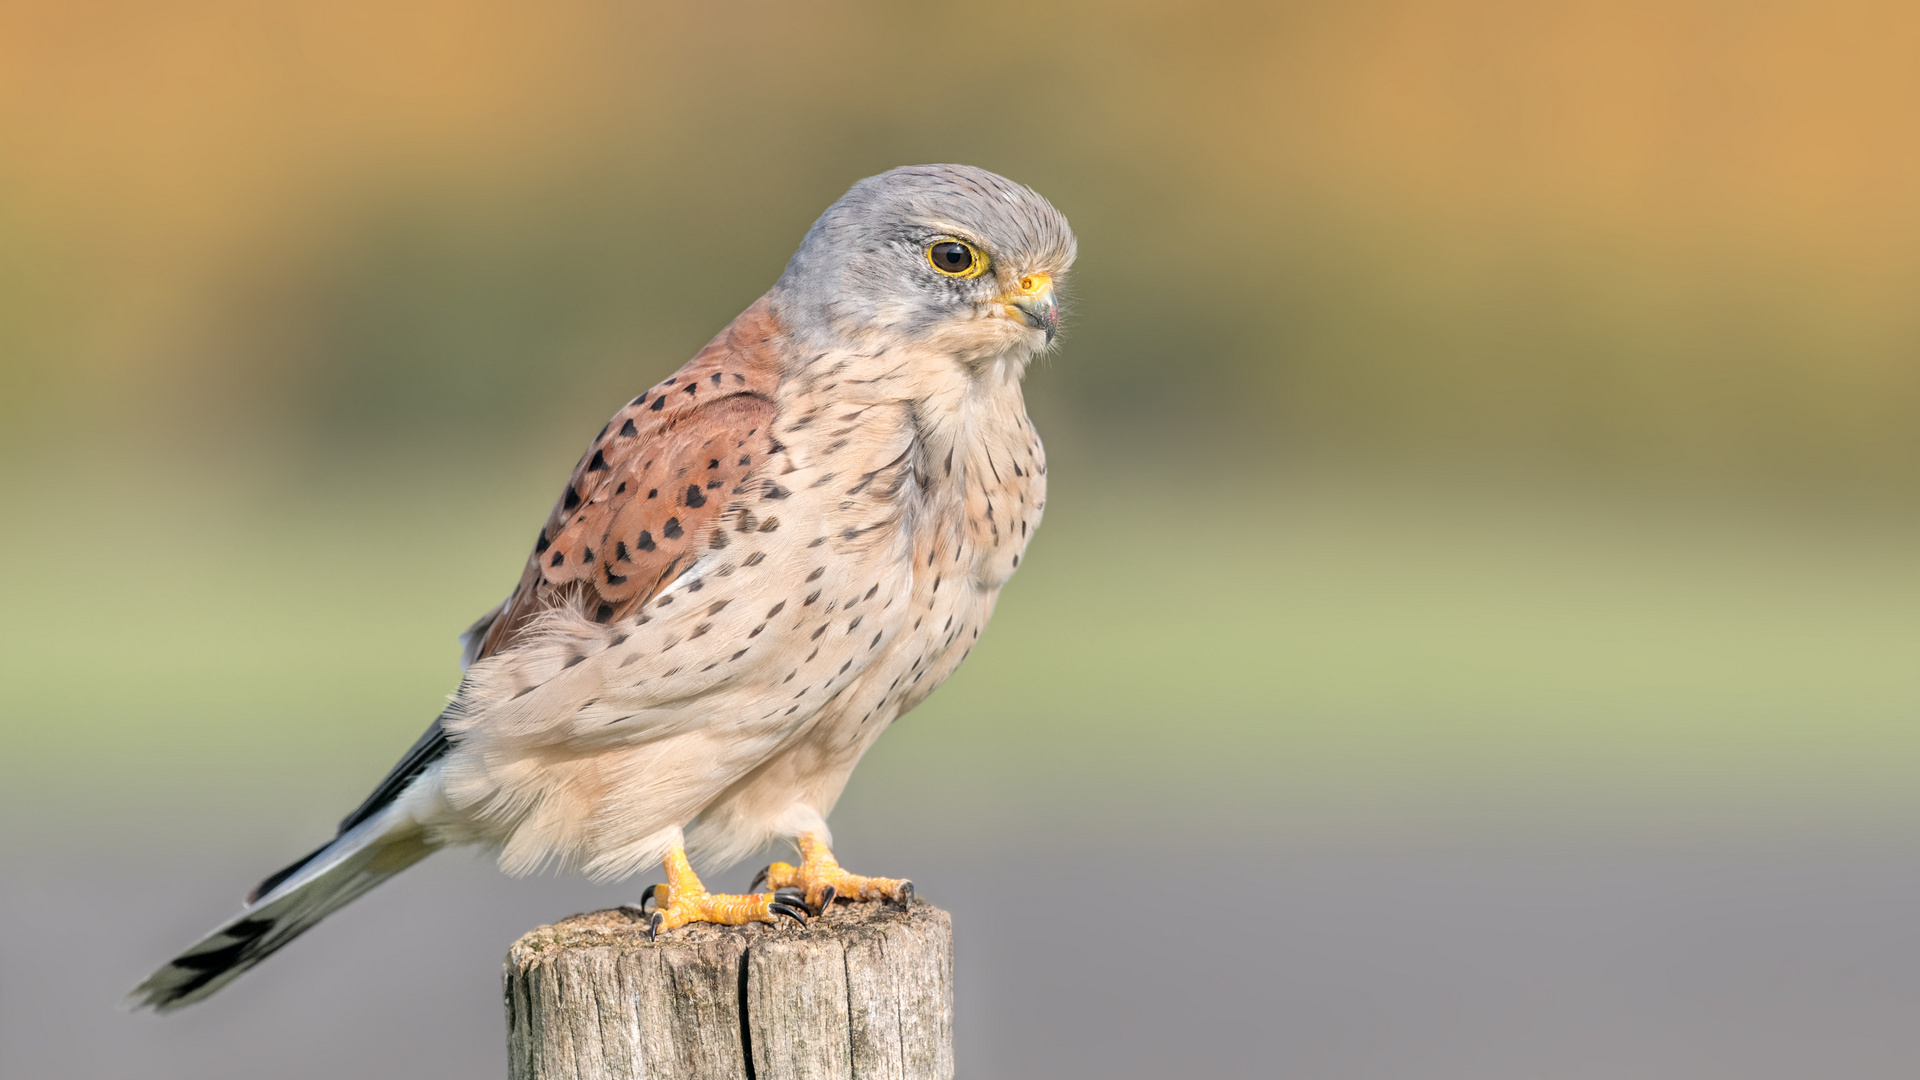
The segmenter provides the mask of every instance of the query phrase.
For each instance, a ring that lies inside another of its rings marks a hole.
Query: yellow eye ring
[[[973,245],[964,241],[955,239],[942,239],[929,246],[926,253],[929,264],[941,275],[954,278],[966,279],[978,277],[986,271],[988,264],[987,256]]]

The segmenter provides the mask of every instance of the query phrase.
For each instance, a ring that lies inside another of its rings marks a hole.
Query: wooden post
[[[952,1076],[952,946],[950,917],[942,910],[917,900],[909,909],[890,902],[839,903],[804,929],[789,921],[730,928],[694,923],[649,942],[637,919],[616,909],[577,916],[527,933],[510,948],[504,967],[510,1078],[519,1080],[951,1080]]]

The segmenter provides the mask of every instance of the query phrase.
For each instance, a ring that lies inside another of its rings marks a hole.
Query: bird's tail
[[[204,999],[257,964],[334,911],[432,852],[436,846],[413,817],[395,805],[361,822],[302,859],[263,881],[247,899],[244,909],[138,984],[123,1001],[123,1008],[135,1010],[149,1006],[163,1013]]]

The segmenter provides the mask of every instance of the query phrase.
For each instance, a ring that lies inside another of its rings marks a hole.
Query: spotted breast
[[[1018,371],[980,373],[954,364],[903,363],[885,353],[798,353],[764,305],[755,305],[687,366],[616,414],[583,458],[540,538],[514,595],[477,633],[476,660],[444,724],[455,742],[445,770],[446,839],[499,842],[509,871],[557,864],[615,878],[660,859],[681,823],[693,821],[689,845],[719,862],[735,858],[788,829],[796,812],[825,818],[858,758],[891,720],[923,699],[966,658],[1043,510],[1045,460],[1020,398]]]

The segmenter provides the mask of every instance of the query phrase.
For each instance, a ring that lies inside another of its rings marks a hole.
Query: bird
[[[969,656],[1043,516],[1048,465],[1021,388],[1031,362],[1056,346],[1064,281],[1078,246],[1066,217],[1033,189],[975,166],[903,166],[856,182],[813,223],[775,283],[674,374],[634,397],[591,440],[537,537],[512,593],[462,635],[462,677],[446,708],[326,844],[257,884],[238,913],[135,986],[124,1006],[169,1011],[204,999],[355,898],[443,846],[484,846],[512,876],[556,869],[614,882],[659,866],[666,876],[631,908],[653,936],[693,923],[805,922],[836,901],[914,902],[911,879],[857,875],[838,865],[826,819],[862,756],[894,720],[923,701]],[[689,861],[723,868],[784,840],[802,861],[769,863],[746,895],[710,894]]]

